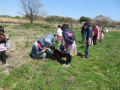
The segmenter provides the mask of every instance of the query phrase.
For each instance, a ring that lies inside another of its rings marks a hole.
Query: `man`
[[[89,46],[91,45],[92,35],[92,28],[90,24],[91,23],[86,22],[88,23],[85,23],[86,35],[86,47],[85,56],[83,56],[83,59],[87,59],[89,55]]]

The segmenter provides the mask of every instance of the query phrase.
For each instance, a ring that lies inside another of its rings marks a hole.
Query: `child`
[[[104,36],[104,31],[102,30],[99,35],[99,43],[102,43]]]
[[[75,36],[73,32],[69,29],[69,25],[68,24],[64,24],[62,25],[63,35],[63,41],[64,39],[63,44],[65,47],[64,46],[66,57],[66,63],[62,65],[64,66],[62,67],[66,66],[64,67],[69,67],[72,60],[72,55],[70,53],[72,49],[72,45],[75,41]]]
[[[2,62],[3,65],[7,66],[9,64],[6,64],[6,51],[9,47],[10,46],[8,42],[8,44],[6,44],[9,40],[8,36],[4,34],[4,27],[2,26],[0,26],[0,58]]]
[[[49,39],[47,40],[46,38],[46,42],[44,39],[40,38],[39,40],[35,42],[33,46],[31,51],[30,56],[31,57],[34,59],[37,59],[46,58],[46,55],[48,51],[48,49],[52,44],[52,43]]]

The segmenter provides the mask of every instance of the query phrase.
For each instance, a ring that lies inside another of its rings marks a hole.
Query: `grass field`
[[[10,25],[5,25],[5,30],[6,32],[9,36],[11,40],[11,47],[7,52],[7,53],[9,57],[7,61],[10,65],[9,70],[9,75],[5,74],[6,70],[1,64],[0,67],[0,90],[4,89],[7,90],[120,90],[120,32],[118,31],[112,31],[108,33],[105,34],[105,37],[103,43],[95,46],[91,46],[90,49],[90,56],[88,60],[83,60],[80,55],[84,55],[85,47],[85,43],[81,45],[81,40],[80,27],[73,27],[73,31],[75,32],[77,39],[77,41],[78,55],[73,57],[71,65],[69,68],[62,67],[60,63],[60,62],[49,59],[44,59],[36,61],[32,60],[29,56],[29,54],[31,50],[33,44],[38,38],[43,37],[48,33],[55,33],[57,28],[53,25],[49,26],[50,25],[41,25],[37,24],[33,25],[27,24],[23,24],[25,25],[16,25],[8,26]],[[64,57],[61,61],[61,63],[65,61]]]

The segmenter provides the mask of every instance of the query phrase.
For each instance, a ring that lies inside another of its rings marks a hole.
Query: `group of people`
[[[58,48],[56,49],[54,45],[56,38],[54,34],[47,34],[44,38],[40,38],[39,40],[35,42],[33,46],[31,51],[30,56],[34,59],[46,58],[48,55],[55,59],[61,59],[62,57],[66,58],[66,62],[62,65],[68,67],[70,66],[70,63],[72,59],[72,52],[73,44],[75,44],[75,35],[69,27],[69,25],[67,24],[63,24],[62,26],[58,25],[57,36]]]
[[[83,59],[87,59],[89,55],[89,46],[94,45],[96,45],[98,43],[96,42],[101,43],[102,43],[104,36],[105,32],[107,32],[103,27],[101,31],[97,25],[93,25],[93,27],[90,23],[86,22],[82,27],[81,31],[82,37],[82,44],[85,40],[86,38],[86,47],[85,56],[83,56]]]
[[[65,67],[69,67],[72,60],[72,56],[77,55],[76,38],[74,32],[70,29],[68,24],[63,24],[62,26],[58,25],[57,34],[47,34],[44,38],[40,38],[33,44],[32,49],[30,53],[30,57],[34,59],[40,59],[49,57],[55,59],[59,60],[63,57],[67,59],[63,65]],[[89,46],[93,44],[94,45],[96,45],[97,41],[97,38],[100,43],[101,43],[104,37],[105,30],[103,27],[101,31],[100,31],[98,26],[96,25],[91,26],[91,24],[87,22],[83,25],[81,32],[82,36],[82,43],[86,40],[86,46],[85,55],[81,58],[86,59],[89,57]],[[6,66],[6,57],[7,59],[6,52],[6,51],[9,47],[10,49],[10,41],[8,37],[4,32],[4,27],[2,26],[0,26],[0,58],[2,62],[2,64],[5,64]],[[58,46],[56,49],[54,44],[57,40],[58,44]],[[56,37],[57,35],[57,39],[56,41]]]

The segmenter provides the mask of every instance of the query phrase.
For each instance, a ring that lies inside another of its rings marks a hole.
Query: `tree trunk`
[[[30,23],[33,24],[33,16],[30,16]]]
[[[31,11],[30,18],[30,23],[33,24],[33,17],[34,19],[33,14]]]

